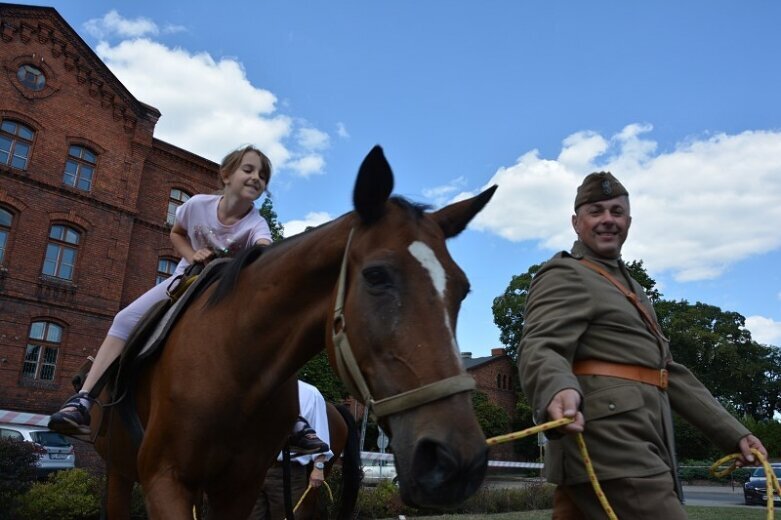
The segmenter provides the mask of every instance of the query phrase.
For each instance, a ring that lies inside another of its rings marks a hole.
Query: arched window
[[[173,226],[175,222],[176,209],[190,198],[189,194],[181,190],[175,188],[170,191],[169,199],[166,223],[170,226]]]
[[[0,164],[9,165],[14,168],[24,170],[27,166],[34,136],[34,131],[28,127],[20,123],[7,119],[0,122]]]
[[[96,155],[88,149],[81,146],[69,146],[68,158],[66,162],[63,182],[68,185],[86,191],[91,191],[93,176],[96,164]]]
[[[496,377],[496,384],[497,388],[501,388],[501,374],[497,374]]]
[[[506,375],[502,375],[502,388],[507,389],[509,389],[507,377]]]
[[[167,279],[172,275],[175,270],[178,263],[175,259],[167,258],[163,257],[158,260],[158,265],[156,279],[155,284],[159,284]]]
[[[45,275],[66,280],[72,280],[77,256],[79,242],[81,237],[79,232],[73,228],[63,225],[53,225],[50,230],[48,242],[42,272]]]
[[[51,322],[37,321],[31,324],[22,371],[22,377],[29,380],[54,381],[59,348],[62,339],[63,327]]]
[[[8,246],[11,229],[13,222],[13,214],[0,206],[0,266],[5,262],[6,252]]]

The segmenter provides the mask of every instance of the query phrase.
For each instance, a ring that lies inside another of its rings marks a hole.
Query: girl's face
[[[265,172],[262,173],[260,155],[251,151],[247,151],[244,155],[237,169],[229,174],[227,177],[223,176],[224,190],[227,195],[229,193],[239,198],[254,201],[266,190]]]

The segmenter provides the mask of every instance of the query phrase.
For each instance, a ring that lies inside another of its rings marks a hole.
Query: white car
[[[62,435],[43,427],[6,423],[0,423],[0,438],[9,438],[33,443],[40,447],[37,468],[37,477],[42,478],[53,472],[66,469],[71,469],[75,467],[75,455],[73,445]]]
[[[369,485],[375,485],[384,480],[390,480],[395,484],[399,483],[396,470],[394,463],[391,461],[371,461],[375,464],[365,465],[362,466],[363,474],[363,483]]]

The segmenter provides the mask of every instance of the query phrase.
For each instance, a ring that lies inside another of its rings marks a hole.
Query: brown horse
[[[469,391],[475,385],[462,366],[454,334],[460,304],[470,288],[466,277],[448,253],[445,240],[460,233],[491,197],[495,188],[432,212],[391,195],[394,177],[380,147],[373,148],[361,165],[353,192],[354,211],[331,222],[267,248],[262,255],[253,248],[236,258],[217,287],[203,293],[175,324],[159,357],[143,368],[133,392],[144,435],[138,450],[120,420],[112,417],[94,443],[107,462],[110,518],[127,518],[126,498],[134,480],[141,482],[150,519],[191,519],[194,504],[203,492],[209,497],[209,519],[244,519],[251,510],[266,471],[285,442],[297,414],[296,370],[325,346],[346,382],[374,411],[391,440],[403,499],[410,505],[443,506],[460,502],[480,487],[487,465],[486,442],[472,410]],[[98,428],[101,413],[93,414],[93,428]]]

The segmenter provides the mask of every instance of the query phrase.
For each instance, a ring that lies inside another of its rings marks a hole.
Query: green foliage
[[[500,341],[505,345],[507,353],[515,363],[518,355],[517,348],[523,331],[524,315],[524,309],[529,290],[533,277],[541,267],[541,264],[534,264],[525,274],[513,276],[504,293],[494,299],[492,307],[494,322],[500,330]]]
[[[340,402],[347,397],[348,393],[341,381],[334,372],[329,362],[325,351],[321,351],[306,363],[299,372],[300,379],[317,387],[327,401],[336,402]]]
[[[686,301],[669,301],[661,300],[654,307],[664,332],[670,340],[671,349],[674,359],[688,367],[694,374],[718,399],[732,408],[741,416],[745,415],[760,419],[772,418],[776,411],[781,411],[781,357],[776,349],[756,343],[751,338],[750,332],[745,329],[745,317],[735,312],[723,311],[717,307],[701,303],[691,304]]]
[[[742,483],[748,480],[753,468],[738,468],[728,475],[723,477],[716,477],[710,474],[711,465],[716,461],[712,459],[699,460],[693,459],[688,459],[679,462],[678,474],[681,481],[687,484],[692,484],[698,481],[707,481],[726,485],[732,483]]]
[[[55,473],[45,482],[34,484],[27,493],[19,498],[17,513],[19,520],[34,520],[41,519],[72,520],[97,519],[100,512],[100,480],[81,469],[75,469]]]
[[[758,420],[749,417],[742,419],[742,424],[761,440],[767,451],[770,458],[777,460],[781,458],[781,422],[774,420]]]
[[[519,389],[516,394],[516,412],[512,422],[512,431],[519,431],[530,427],[534,424],[533,417],[533,411],[524,394]],[[525,460],[529,461],[538,459],[540,455],[537,436],[534,435],[514,441],[513,446],[515,454]]]
[[[385,481],[372,488],[363,488],[359,496],[357,510],[359,518],[396,518],[400,515],[420,516],[446,512],[450,514],[470,514],[483,515],[544,509],[552,507],[554,485],[534,482],[520,488],[495,488],[483,487],[471,497],[458,506],[447,510],[428,508],[412,508],[403,504],[400,498],[398,489],[390,481]]]
[[[276,242],[284,238],[284,227],[279,221],[276,213],[273,208],[273,201],[268,197],[266,197],[263,202],[259,211],[260,215],[265,218],[269,226],[271,234],[272,241]]]
[[[655,280],[650,277],[643,266],[643,260],[633,261],[625,264],[628,272],[643,288],[646,294],[651,301],[654,304],[661,299],[661,293],[655,288],[656,284]]]
[[[687,459],[708,460],[714,461],[725,455],[697,429],[682,419],[675,412],[673,415],[676,453],[679,460]]]
[[[484,392],[476,391],[472,393],[472,403],[478,421],[484,434],[488,438],[509,433],[510,422],[510,418],[503,408],[493,403]]]
[[[32,486],[36,477],[36,466],[38,458],[35,445],[31,443],[12,439],[2,438],[0,442],[0,506],[0,520],[15,518],[14,507],[16,498]]]

